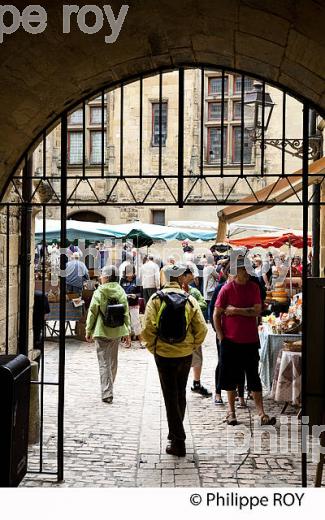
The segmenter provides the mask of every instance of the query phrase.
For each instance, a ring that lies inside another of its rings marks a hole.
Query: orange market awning
[[[289,245],[301,249],[303,246],[303,234],[289,233],[281,233],[277,234],[259,236],[245,237],[238,239],[230,239],[226,241],[232,246],[245,247],[249,249],[256,247],[260,247],[265,248],[274,247],[278,248],[284,245]],[[308,245],[311,246],[312,244],[312,239],[310,235],[308,238]]]
[[[294,173],[282,178],[280,177],[277,181],[254,193],[254,195],[246,197],[240,201],[241,205],[231,205],[227,206],[218,212],[218,227],[217,242],[224,242],[227,234],[227,225],[240,220],[245,217],[251,216],[258,213],[269,209],[275,205],[286,200],[300,192],[302,188],[302,170],[300,169]],[[310,185],[322,182],[324,180],[325,168],[325,157],[324,157],[310,164],[309,171],[308,181]],[[262,203],[268,202],[267,206]]]

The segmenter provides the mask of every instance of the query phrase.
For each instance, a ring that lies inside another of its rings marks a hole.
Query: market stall
[[[274,279],[270,288],[266,292],[264,316],[259,327],[259,335],[261,348],[260,353],[260,373],[263,386],[274,400],[285,403],[284,411],[288,404],[300,405],[301,375],[300,364],[301,358],[301,333],[302,311],[302,276],[293,276],[292,263],[292,247],[299,249],[303,246],[302,231],[282,230],[281,232],[238,239],[228,239],[229,244],[233,247],[241,247],[250,250],[254,248],[261,248],[265,249],[287,247],[289,253],[285,269],[286,273],[282,272],[282,276]],[[310,235],[307,243],[310,247],[312,243]]]

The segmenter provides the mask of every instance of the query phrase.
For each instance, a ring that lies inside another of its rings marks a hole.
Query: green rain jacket
[[[86,326],[86,335],[95,338],[99,338],[114,339],[124,337],[130,335],[130,321],[129,310],[126,293],[118,283],[114,282],[110,282],[100,286],[94,293],[91,302],[88,312]],[[123,326],[114,328],[108,327],[104,325],[102,316],[99,309],[105,314],[108,299],[116,299],[119,303],[124,305],[125,309],[125,317]]]

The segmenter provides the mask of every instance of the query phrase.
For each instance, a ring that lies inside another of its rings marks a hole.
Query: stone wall
[[[19,224],[20,212],[18,207],[10,207],[9,228],[10,234],[7,238],[7,209],[2,207],[0,210],[0,278],[1,282],[0,287],[0,353],[5,353],[6,345],[6,326],[7,306],[9,306],[8,311],[9,320],[8,321],[8,341],[9,353],[15,354],[17,350],[18,320],[19,304],[19,288],[18,284],[19,268]],[[9,280],[7,280],[7,248],[9,244]],[[7,284],[9,281],[9,300],[7,300]]]
[[[310,100],[324,111],[325,107],[324,79],[325,75],[325,45],[323,23],[325,12],[324,2],[316,0],[263,0],[220,0],[216,1],[204,0],[166,0],[162,3],[155,0],[139,0],[131,4],[125,23],[116,42],[110,45],[104,43],[104,30],[90,36],[82,33],[74,22],[70,35],[62,35],[62,3],[45,0],[42,4],[48,12],[48,25],[43,34],[32,36],[21,29],[6,38],[0,49],[1,78],[0,139],[0,190],[18,159],[34,139],[47,125],[52,123],[65,108],[87,94],[109,83],[156,70],[186,64],[205,64],[235,68],[260,76],[289,88]],[[120,2],[112,1],[114,12],[118,12]],[[97,5],[102,6],[105,2],[98,0]]]

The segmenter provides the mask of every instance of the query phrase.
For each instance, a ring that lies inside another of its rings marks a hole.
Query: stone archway
[[[186,0],[157,2],[153,0],[139,0],[134,6],[131,1],[128,14],[117,42],[110,45],[104,43],[105,30],[90,36],[81,33],[75,23],[71,27],[71,34],[62,34],[62,23],[61,2],[42,2],[48,13],[48,27],[44,33],[33,37],[22,30],[7,38],[0,48],[1,76],[0,189],[27,147],[47,125],[54,121],[66,107],[105,84],[117,82],[130,77],[176,66],[202,63],[213,66],[223,66],[252,73],[303,96],[315,105],[321,114],[325,106],[324,79],[325,75],[324,50],[325,42],[322,29],[325,7],[318,2],[307,0],[293,1],[264,0],[263,4],[258,0],[221,0],[214,2],[207,0]],[[114,0],[110,2],[115,13],[119,11],[122,2]],[[26,2],[16,1],[17,7],[24,8]],[[98,0],[97,5],[101,7],[105,3]]]

